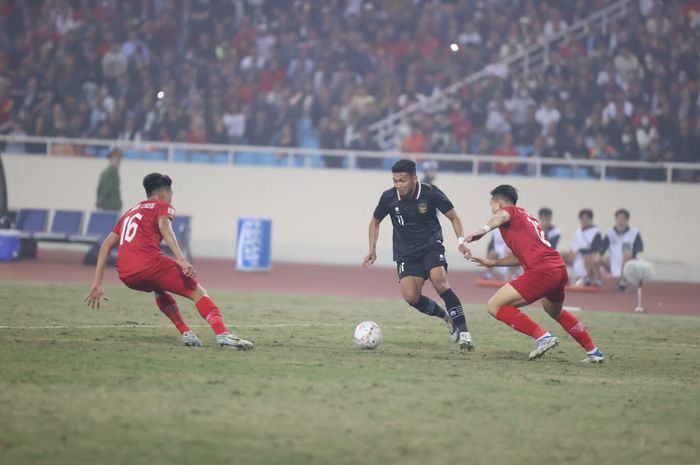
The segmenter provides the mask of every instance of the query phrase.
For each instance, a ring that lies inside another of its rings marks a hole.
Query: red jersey
[[[119,250],[117,262],[117,267],[120,277],[127,277],[147,269],[154,265],[162,254],[160,247],[162,239],[158,224],[158,219],[163,216],[173,219],[175,215],[175,210],[170,204],[150,198],[141,202],[126,212],[117,223],[112,232],[119,236]]]
[[[553,249],[538,221],[522,208],[514,206],[508,206],[500,209],[510,214],[510,221],[500,226],[499,229],[505,242],[525,270],[561,267],[565,266],[563,259],[557,251]]]

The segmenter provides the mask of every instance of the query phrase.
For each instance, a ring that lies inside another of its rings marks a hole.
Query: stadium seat
[[[141,160],[142,158],[142,152],[138,150],[124,150],[122,153],[123,159],[128,160]]]
[[[168,156],[167,151],[165,150],[147,150],[142,152],[142,159],[149,161],[166,161]]]
[[[35,233],[46,233],[48,221],[48,210],[42,209],[20,209],[17,220],[17,227],[22,233],[21,237],[26,238],[31,238]]]
[[[573,177],[573,173],[571,168],[570,167],[562,166],[554,166],[553,168],[552,166],[550,173],[552,177],[561,178],[569,178]]]
[[[239,152],[234,155],[234,164],[249,166],[278,166],[283,165],[277,157],[271,153],[265,153]],[[286,163],[286,158],[282,158],[283,159]]]
[[[68,236],[72,234],[80,234],[84,213],[81,211],[57,210],[54,214],[52,224],[49,232],[43,233],[35,233],[33,237],[38,240],[63,242],[68,240]]]
[[[91,213],[85,234],[70,234],[67,239],[71,242],[92,244],[101,240],[112,231],[119,217],[119,212],[115,211],[99,211]]]

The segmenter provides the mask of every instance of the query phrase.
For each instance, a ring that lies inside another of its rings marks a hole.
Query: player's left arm
[[[458,250],[465,258],[469,258],[471,255],[471,251],[466,245],[463,226],[460,218],[454,209],[451,209],[444,214],[449,219],[451,223],[455,233],[458,239]]]
[[[174,232],[172,228],[172,221],[169,216],[160,216],[158,219],[158,226],[161,234],[167,245],[169,246],[182,270],[183,275],[187,277],[195,277],[197,273],[194,267],[185,259],[184,255],[179,246]]]
[[[112,249],[116,247],[119,243],[119,237],[115,232],[110,232],[101,245],[98,255],[94,280],[88,294],[84,300],[90,308],[99,308],[101,299],[106,301],[110,300],[103,296],[104,292],[102,284],[103,282],[104,270],[106,266],[107,260]]]
[[[490,231],[510,221],[511,217],[510,213],[503,209],[496,212],[488,221],[484,226],[468,235],[465,240],[468,243],[478,240]]]

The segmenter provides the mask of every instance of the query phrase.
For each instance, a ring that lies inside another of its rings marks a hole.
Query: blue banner
[[[271,236],[272,220],[264,218],[248,218],[239,218],[238,225],[236,263],[236,269],[243,271],[266,271],[271,269]]]

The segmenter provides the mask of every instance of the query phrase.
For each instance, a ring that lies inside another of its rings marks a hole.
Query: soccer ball
[[[381,328],[375,323],[371,321],[365,321],[357,325],[354,334],[354,340],[359,347],[363,349],[374,349],[382,342],[383,336]]]

